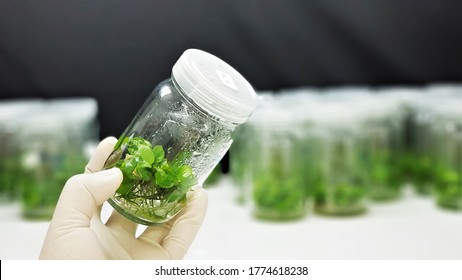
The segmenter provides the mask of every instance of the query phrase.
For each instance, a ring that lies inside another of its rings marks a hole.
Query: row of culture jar
[[[260,93],[260,104],[248,122],[237,130],[230,152],[230,170],[232,178],[239,188],[238,200],[252,205],[254,216],[265,219],[281,220],[301,218],[312,210],[326,215],[353,215],[366,212],[369,201],[393,201],[399,199],[406,184],[411,182],[417,190],[428,188],[427,193],[432,193],[441,207],[462,211],[461,150],[462,146],[461,115],[462,87],[458,85],[442,85],[419,88],[377,88],[355,87],[318,90],[310,89],[285,90],[276,94]],[[423,125],[420,119],[422,114],[432,114]],[[420,136],[427,133],[432,136]],[[427,179],[422,182],[422,175]]]
[[[99,128],[97,120],[97,101],[90,98],[74,98],[72,99],[38,100],[14,100],[0,101],[0,202],[4,204],[19,201],[21,205],[21,213],[23,218],[47,220],[51,218],[57,201],[64,185],[69,177],[83,172],[86,163],[99,138]]]

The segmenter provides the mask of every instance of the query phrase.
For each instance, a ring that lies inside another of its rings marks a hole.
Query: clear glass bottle
[[[386,86],[388,87],[379,88],[376,94],[380,103],[385,102],[386,108],[392,103],[395,108],[387,118],[387,127],[392,128],[391,132],[392,148],[391,152],[392,156],[389,161],[392,169],[390,174],[393,174],[393,181],[401,185],[400,190],[405,184],[414,182],[417,167],[417,155],[414,148],[417,141],[414,136],[415,126],[414,115],[415,117],[415,105],[417,101],[422,99],[422,89],[419,87],[403,86]]]
[[[268,92],[259,92],[258,97],[258,105],[253,115],[249,121],[236,129],[233,134],[233,143],[230,149],[230,173],[233,184],[236,188],[236,201],[240,204],[246,204],[251,197],[252,185],[252,179],[254,175],[254,171],[258,160],[258,151],[257,149],[259,144],[256,137],[258,134],[253,123],[259,119],[262,113],[268,106],[272,106],[274,103],[274,96]]]
[[[62,116],[66,123],[66,130],[65,132],[68,136],[71,146],[79,147],[80,150],[85,151],[96,147],[99,137],[99,124],[97,119],[98,109],[98,105],[96,99],[83,97],[81,98],[64,98],[49,100],[49,109]]]
[[[436,145],[436,158],[434,175],[435,185],[435,194],[437,205],[443,208],[458,211],[462,211],[462,109],[462,98],[457,101],[451,101],[439,107],[437,117],[432,129],[435,133]]]
[[[68,178],[83,171],[85,164],[83,161],[79,166],[75,166],[78,161],[73,155],[77,154],[82,151],[74,151],[72,147],[68,145],[69,140],[64,132],[66,127],[63,119],[49,111],[43,110],[24,120],[20,133],[19,131],[21,152],[21,174],[26,174],[20,178],[21,192],[21,201],[22,215],[24,218],[37,220],[47,220],[51,219],[56,204],[63,187]]]
[[[306,194],[306,183],[304,179],[302,149],[304,143],[299,135],[300,127],[292,113],[279,106],[273,106],[273,108],[267,108],[258,112],[259,116],[255,116],[249,123],[252,137],[248,140],[253,142],[252,148],[247,156],[253,160],[251,196],[251,204],[253,215],[259,219],[278,220],[288,220],[302,218],[309,212],[309,198]]]
[[[326,106],[318,109],[320,110],[314,116],[315,125],[310,129],[309,137],[309,144],[316,148],[313,154],[314,158],[310,173],[315,186],[315,208],[317,212],[332,215],[352,215],[361,213],[366,210],[367,189],[365,182],[365,171],[363,157],[364,153],[361,143],[361,133],[359,130],[358,116],[352,111],[340,106]]]
[[[418,194],[427,195],[433,192],[435,176],[436,161],[436,141],[434,131],[432,131],[432,127],[435,121],[435,113],[432,107],[432,103],[436,100],[426,97],[418,103],[412,119],[413,124],[413,128],[411,132],[414,140],[412,147],[413,159],[411,167],[411,180],[415,189]]]
[[[119,167],[124,175],[123,182],[113,197],[107,201],[123,215],[139,224],[150,225],[161,224],[171,219],[186,205],[190,192],[201,185],[229,148],[232,142],[231,134],[237,125],[244,123],[252,112],[256,104],[256,95],[254,90],[244,77],[225,62],[206,52],[194,49],[190,49],[185,51],[173,67],[171,78],[162,82],[156,87],[120,138],[112,153],[106,161],[105,168]]]
[[[24,117],[38,109],[41,103],[37,100],[23,100],[21,101],[4,101],[0,102],[0,202],[11,202],[18,198],[19,194],[19,183],[18,181],[22,176],[20,172],[20,151],[18,135],[21,125],[21,121]]]
[[[387,96],[376,96],[371,101],[364,104],[366,110],[364,113],[364,119],[362,123],[363,133],[364,157],[368,190],[368,194],[371,199],[377,201],[389,201],[400,197],[403,183],[400,167],[402,150],[402,130],[401,126],[402,122],[398,108],[393,100],[387,100]]]

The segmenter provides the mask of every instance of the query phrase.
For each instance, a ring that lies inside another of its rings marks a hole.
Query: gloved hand
[[[73,176],[66,182],[58,202],[40,255],[40,259],[178,259],[183,258],[201,225],[207,208],[207,195],[202,188],[194,192],[187,205],[175,218],[168,222],[159,226],[148,227],[139,237],[135,239],[136,224],[114,211],[105,225],[100,218],[101,205],[114,194],[122,180],[122,172],[116,168],[100,171],[116,143],[116,139],[112,137],[104,140],[100,143],[85,169],[85,174]]]

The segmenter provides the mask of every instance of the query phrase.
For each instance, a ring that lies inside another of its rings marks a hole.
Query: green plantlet
[[[170,188],[174,185],[175,181],[175,178],[170,170],[170,169],[165,168],[165,169],[160,168],[156,170],[155,181],[158,186],[162,188]],[[167,173],[165,170],[168,170]]]
[[[462,210],[462,173],[448,168],[439,167],[435,173],[436,181],[435,186],[436,197],[438,205],[444,208],[458,211]]]
[[[21,173],[28,175],[19,178],[18,184],[21,190],[22,216],[28,219],[34,219],[47,220],[51,219],[55,207],[62,189],[66,182],[72,175],[80,173],[85,166],[86,160],[79,151],[69,150],[62,150],[63,155],[57,154],[47,154],[38,165],[32,167],[26,166],[22,166]]]
[[[163,162],[164,160],[164,156],[165,154],[163,148],[159,145],[157,145],[153,147],[152,152],[154,157],[153,162],[153,163],[158,164]]]
[[[165,157],[165,151],[163,147],[159,145],[153,146],[146,140],[141,137],[126,137],[122,140],[120,140],[113,154],[117,155],[109,158],[107,162],[111,162],[116,156],[120,156],[116,163],[107,164],[106,168],[117,167],[122,171],[124,178],[114,197],[116,201],[132,208],[140,217],[144,217],[149,220],[157,220],[161,221],[177,209],[178,204],[184,204],[186,201],[186,196],[191,187],[198,182],[193,172],[192,168],[184,163],[188,159],[188,154],[183,152],[178,153],[169,163]]]
[[[316,206],[316,210],[321,213],[337,215],[349,215],[358,214],[364,211],[363,201],[366,195],[366,192],[364,187],[345,184],[338,184],[336,185],[330,185],[328,188],[333,191],[328,192],[325,185],[321,185],[316,188],[315,194]]]
[[[252,197],[254,205],[254,214],[257,218],[276,220],[287,220],[300,218],[306,215],[307,211],[307,204],[306,189],[303,180],[302,172],[298,172],[297,167],[298,167],[296,159],[287,160],[286,150],[276,146],[271,149],[268,158],[257,167],[253,179]]]
[[[152,165],[154,162],[155,157],[154,156],[153,150],[148,147],[144,146],[142,146],[138,151],[138,152],[141,157],[143,161],[150,165]]]

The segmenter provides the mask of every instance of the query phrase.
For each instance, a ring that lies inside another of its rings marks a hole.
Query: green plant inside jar
[[[435,168],[434,161],[431,156],[422,153],[412,152],[410,151],[401,157],[401,163],[399,164],[402,176],[401,177],[411,181],[417,193],[425,195],[431,193],[433,188],[433,184],[435,179]]]
[[[320,212],[331,214],[336,214],[340,215],[345,214],[352,214],[362,212],[364,209],[363,202],[366,195],[366,192],[364,188],[357,185],[344,183],[330,184],[328,187],[320,182],[316,187],[315,191],[316,209]],[[330,194],[328,190],[332,190]]]
[[[371,154],[366,162],[367,177],[369,181],[369,195],[372,199],[379,200],[387,200],[399,197],[401,189],[400,173],[399,166],[396,159],[397,156],[392,154],[391,151],[383,149],[383,150],[370,151]]]
[[[17,198],[17,181],[20,176],[18,171],[19,167],[19,161],[15,159],[11,158],[7,158],[0,161],[0,199],[9,201]]]
[[[437,201],[438,205],[445,208],[455,210],[462,210],[462,178],[461,171],[458,172],[455,170],[447,168],[438,168],[435,174],[436,179],[435,182],[435,189]]]
[[[0,125],[0,191],[0,201],[10,201],[16,199],[18,195],[18,191],[17,182],[20,177],[19,168],[20,168],[20,164],[16,142],[12,137],[11,133],[7,133],[2,130]]]
[[[352,151],[353,147],[345,146],[343,143],[339,142],[333,145],[333,155],[330,159],[327,170],[323,168],[319,165],[312,171],[313,177],[315,204],[316,202],[316,210],[321,213],[336,215],[351,215],[363,212],[365,209],[364,201],[367,194],[361,170],[362,166],[356,161],[348,160],[358,151]]]
[[[166,160],[164,148],[160,145],[152,146],[151,143],[142,137],[137,136],[135,137],[124,137],[119,140],[113,153],[109,158],[106,164],[106,168],[118,167],[123,173],[123,180],[121,184],[113,198],[117,202],[122,203],[126,206],[135,214],[140,217],[137,221],[145,224],[160,223],[177,213],[178,206],[186,204],[187,194],[191,187],[198,182],[193,172],[192,168],[184,163],[187,158],[187,153],[180,152],[170,161]],[[110,199],[111,205],[117,207]]]
[[[288,161],[287,155],[285,155],[283,150],[272,149],[270,157],[265,166],[260,166],[253,180],[253,199],[255,207],[254,215],[260,218],[267,219],[284,220],[300,218],[306,214],[307,210],[305,188],[302,182],[301,177],[303,173],[295,169],[298,167],[295,160]]]
[[[38,153],[39,162],[32,166],[22,165],[20,172],[28,175],[20,178],[21,194],[22,214],[25,218],[32,219],[51,219],[55,207],[63,187],[68,179],[72,176],[81,172],[84,168],[86,160],[78,151],[67,150],[63,150],[58,153],[50,153],[45,150]]]

